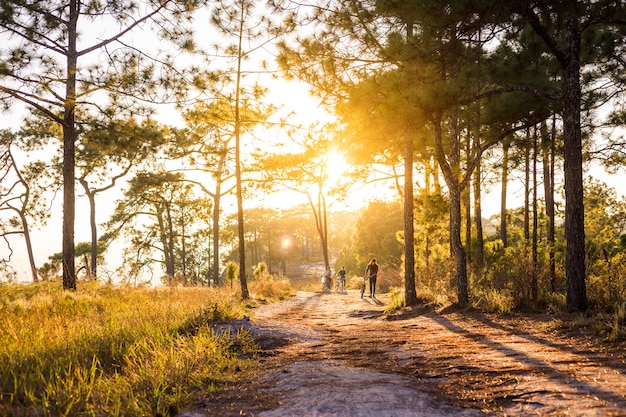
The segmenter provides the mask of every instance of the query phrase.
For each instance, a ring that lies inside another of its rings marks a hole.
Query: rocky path
[[[398,314],[383,314],[386,297],[360,299],[355,291],[343,293],[299,293],[291,301],[266,305],[256,310],[248,324],[264,348],[257,377],[238,388],[214,395],[193,411],[185,413],[185,417],[216,415],[223,417],[238,415],[267,417],[282,416],[460,416],[626,416],[626,361],[623,346],[599,347],[573,328],[563,331],[563,321],[557,317],[536,316],[513,316],[505,318],[457,311],[437,312],[425,307],[417,307]]]

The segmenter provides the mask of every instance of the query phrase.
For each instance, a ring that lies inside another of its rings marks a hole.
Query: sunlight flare
[[[328,182],[331,185],[335,185],[339,183],[342,177],[347,170],[347,163],[345,158],[343,154],[337,151],[330,151],[327,155],[325,162],[325,170]]]

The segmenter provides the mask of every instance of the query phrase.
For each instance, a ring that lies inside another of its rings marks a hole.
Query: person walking
[[[365,271],[365,277],[369,278],[370,298],[376,299],[375,294],[376,288],[377,274],[379,269],[379,265],[377,263],[375,258],[372,258]]]
[[[323,283],[322,292],[327,291],[325,290],[331,291],[332,287],[332,273],[331,269],[329,265],[327,265],[322,280]]]

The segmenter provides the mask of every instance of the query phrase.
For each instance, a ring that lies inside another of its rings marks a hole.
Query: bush
[[[278,300],[283,300],[294,295],[294,290],[288,279],[280,279],[268,274],[261,278],[253,281],[249,283],[249,289],[253,297],[259,300],[265,301]]]
[[[508,314],[515,308],[515,299],[509,290],[500,290],[492,288],[490,289],[479,289],[475,291],[472,301],[473,306],[477,308],[488,312],[502,314]]]

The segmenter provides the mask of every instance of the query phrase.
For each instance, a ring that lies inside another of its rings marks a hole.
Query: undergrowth
[[[263,261],[254,269],[253,278],[248,285],[250,292],[254,298],[260,301],[281,301],[294,295],[294,290],[287,278],[277,277],[269,273],[267,267]]]

